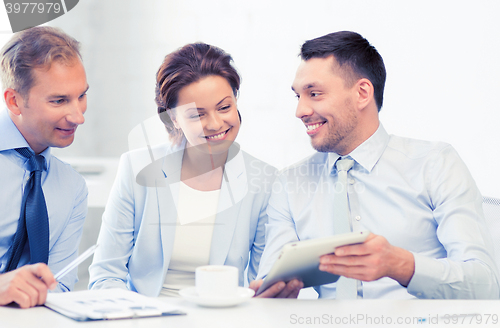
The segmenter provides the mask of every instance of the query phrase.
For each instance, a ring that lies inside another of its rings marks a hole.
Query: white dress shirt
[[[491,256],[492,244],[486,229],[482,208],[482,198],[467,168],[454,149],[446,143],[423,141],[388,135],[381,124],[376,132],[347,156],[356,162],[348,174],[350,215],[353,231],[368,230],[387,239],[389,243],[413,252],[415,260],[415,271],[407,289],[388,277],[371,282],[363,282],[363,298],[499,298],[498,271]],[[269,221],[266,227],[266,246],[261,262],[258,279],[266,276],[284,244],[293,241],[323,237],[334,234],[333,188],[337,180],[337,173],[334,164],[339,155],[332,153],[318,153],[282,171],[275,183],[268,208]],[[335,298],[335,283],[316,288],[321,297]]]

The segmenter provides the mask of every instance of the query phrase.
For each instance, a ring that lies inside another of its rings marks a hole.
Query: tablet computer
[[[336,282],[340,276],[319,270],[319,261],[321,256],[333,253],[337,247],[364,242],[369,234],[368,230],[360,232],[354,232],[315,239],[294,242],[287,244],[283,247],[280,255],[276,261],[256,294],[258,295],[274,284],[280,281],[288,282],[293,279],[297,279],[303,282],[304,288],[312,286],[316,286]]]

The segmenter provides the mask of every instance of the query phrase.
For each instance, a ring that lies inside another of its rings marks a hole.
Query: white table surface
[[[0,328],[43,327],[107,327],[145,327],[149,328],[164,327],[180,327],[184,328],[197,327],[359,327],[420,327],[424,326],[441,327],[500,327],[500,300],[487,301],[475,300],[354,300],[347,301],[325,300],[252,299],[236,307],[224,308],[203,308],[182,299],[160,298],[165,301],[176,305],[188,315],[178,316],[107,321],[77,322],[67,318],[44,307],[38,307],[26,310],[10,307],[0,307]],[[452,314],[476,314],[476,316],[457,316],[454,323]],[[418,323],[418,317],[426,319],[422,323]],[[496,325],[492,320],[496,315]],[[479,318],[482,322],[478,323]]]

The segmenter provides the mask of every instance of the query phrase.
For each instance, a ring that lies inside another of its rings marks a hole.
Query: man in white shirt
[[[357,298],[499,298],[498,270],[491,256],[492,244],[486,229],[482,208],[482,198],[468,170],[454,149],[448,144],[415,140],[389,135],[380,123],[378,114],[382,105],[386,72],[383,61],[376,49],[363,37],[353,32],[336,32],[305,42],[301,50],[302,62],[298,68],[292,88],[298,99],[296,116],[304,122],[313,147],[319,152],[282,171],[275,184],[268,208],[269,221],[266,227],[266,247],[261,260],[258,278],[265,278],[284,244],[294,241],[317,238],[337,234],[335,221],[343,218],[336,217],[333,205],[334,192],[338,177],[336,163],[339,158],[354,161],[348,173],[349,224],[351,231],[368,230],[372,232],[364,243],[337,248],[335,255],[324,255],[320,261],[320,270],[358,280]],[[321,297],[336,298],[336,284],[315,287]],[[255,288],[261,284],[257,281],[251,285]]]

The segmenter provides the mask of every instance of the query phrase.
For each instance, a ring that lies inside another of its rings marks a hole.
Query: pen
[[[54,276],[56,280],[58,280],[64,276],[69,272],[75,268],[85,260],[93,254],[98,246],[98,244],[92,246],[84,252],[74,260],[61,270]]]

